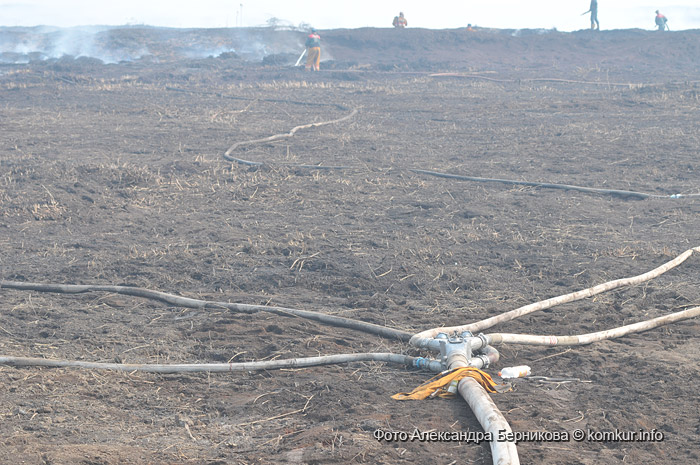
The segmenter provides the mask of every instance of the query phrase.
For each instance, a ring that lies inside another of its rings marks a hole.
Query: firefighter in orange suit
[[[669,30],[667,23],[667,18],[657,10],[656,11],[655,23],[659,31]]]
[[[307,52],[306,70],[319,71],[320,67],[320,57],[321,53],[320,44],[320,35],[316,31],[316,29],[312,28],[311,32],[308,36],[305,44]]]

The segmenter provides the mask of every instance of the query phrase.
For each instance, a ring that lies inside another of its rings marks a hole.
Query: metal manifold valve
[[[469,331],[464,331],[461,333],[453,333],[451,336],[446,333],[438,333],[435,338],[428,340],[425,346],[431,349],[440,351],[440,361],[443,368],[447,370],[458,367],[470,366],[481,369],[486,368],[497,361],[499,357],[498,351],[489,345],[486,336],[482,334],[475,336]]]

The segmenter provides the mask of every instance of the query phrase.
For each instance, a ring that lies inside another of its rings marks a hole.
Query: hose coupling
[[[482,354],[478,354],[474,357],[480,359],[483,363],[481,367],[481,369],[485,369],[489,367],[490,363],[488,356]]]
[[[414,365],[415,367],[420,369],[427,368],[432,360],[423,357],[419,357],[414,360]]]

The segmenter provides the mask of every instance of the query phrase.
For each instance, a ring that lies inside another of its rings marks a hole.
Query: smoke
[[[234,30],[236,40],[239,44],[239,55],[245,59],[253,61],[258,61],[270,55],[274,55],[292,53],[300,53],[304,48],[301,34],[293,28],[281,27],[274,24],[272,26],[261,28],[239,28]]]
[[[96,59],[106,63],[115,63],[137,60],[149,54],[148,50],[144,45],[114,47],[110,40],[110,34],[111,28],[95,26],[87,27],[60,28],[46,27],[20,28],[0,28],[0,63],[25,63],[70,57],[76,58],[87,57]]]
[[[151,60],[160,61],[182,58],[196,59],[220,56],[224,54],[235,54],[244,60],[259,61],[270,55],[287,54],[299,54],[303,49],[304,34],[296,28],[275,26],[259,28],[179,29],[144,26],[86,26],[66,28],[46,27],[0,27],[0,63],[12,63],[19,64],[56,59],[89,57],[107,64],[133,61],[147,58]]]
[[[532,35],[543,35],[552,33],[557,32],[556,28],[549,29],[539,28],[537,29],[518,29],[511,33],[511,36],[516,37],[520,37]]]

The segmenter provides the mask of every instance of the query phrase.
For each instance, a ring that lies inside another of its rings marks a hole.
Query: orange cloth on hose
[[[432,378],[425,383],[415,389],[410,393],[397,393],[391,397],[396,400],[420,400],[435,396],[444,397],[454,397],[454,394],[448,392],[447,387],[453,380],[458,381],[466,377],[471,377],[477,381],[486,391],[491,393],[502,392],[506,386],[496,384],[488,374],[476,368],[470,367],[463,367],[444,372]]]
[[[312,69],[317,72],[320,68],[320,59],[321,51],[320,47],[312,47],[307,49],[307,54],[306,69]]]

